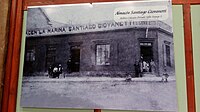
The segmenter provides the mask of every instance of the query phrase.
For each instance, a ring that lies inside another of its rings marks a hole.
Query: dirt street
[[[67,78],[57,79],[52,79],[46,78],[38,80],[34,78],[29,77],[23,81],[22,91],[21,104],[24,107],[40,107],[63,108],[67,107],[72,108],[84,108],[82,107],[91,108],[98,108],[131,110],[161,110],[176,111],[177,105],[177,100],[175,92],[176,90],[176,81],[170,81],[166,83],[163,83],[159,81],[136,81],[126,82],[122,80],[99,80],[93,81],[89,80],[67,80]]]

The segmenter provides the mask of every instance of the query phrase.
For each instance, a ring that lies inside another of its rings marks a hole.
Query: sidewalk
[[[96,82],[111,81],[125,81],[126,78],[122,78],[106,77],[65,77],[65,78],[61,75],[59,79],[57,78],[50,78],[47,76],[40,76],[28,77],[24,77],[23,81],[39,82],[41,81],[42,82],[56,81],[57,82],[63,81],[66,82],[64,81],[69,82],[67,81],[75,82],[79,82],[83,81],[86,82],[90,82],[94,81]],[[150,76],[144,76],[146,77],[142,77],[132,78],[131,81],[140,82],[157,82],[161,81],[162,77]],[[174,81],[176,80],[175,77],[176,76],[169,76],[168,78],[168,82]]]

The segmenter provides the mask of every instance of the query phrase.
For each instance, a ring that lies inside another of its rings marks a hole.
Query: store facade
[[[93,23],[80,25],[70,25],[52,22],[41,8],[36,11],[29,11],[33,17],[36,12],[40,17],[41,24],[33,21],[38,21],[38,17],[27,22],[26,41],[25,55],[24,62],[24,71],[25,75],[27,75],[38,72],[47,72],[49,66],[55,63],[61,64],[65,73],[68,74],[68,70],[70,67],[71,74],[87,75],[92,76],[123,76],[129,72],[134,78],[135,70],[135,64],[142,60],[149,64],[152,61],[154,61],[156,68],[156,73],[153,75],[161,75],[165,69],[170,73],[174,73],[174,48],[172,31],[170,26],[160,21],[136,21],[126,22],[128,21],[121,22],[109,21],[97,23]]]

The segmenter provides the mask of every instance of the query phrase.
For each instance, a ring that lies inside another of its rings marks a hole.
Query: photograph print
[[[25,41],[23,71],[21,97],[20,103],[21,107],[44,108],[57,108],[102,109],[127,110],[154,111],[177,111],[176,77],[175,72],[174,47],[172,23],[172,5],[170,0],[155,1],[136,1],[95,3],[71,4],[48,6],[40,6],[28,7],[26,25],[26,32]]]

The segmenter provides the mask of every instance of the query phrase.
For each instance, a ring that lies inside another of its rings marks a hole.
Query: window
[[[29,62],[35,61],[35,49],[31,50],[28,50],[26,54],[26,61],[31,61]]]
[[[146,42],[142,42],[141,41],[140,46],[152,46],[152,43]]]
[[[56,45],[49,45],[47,46],[46,57],[46,64],[47,68],[48,66],[53,64],[55,62],[56,54]]]
[[[97,45],[96,48],[96,65],[110,65],[109,59],[110,57],[110,45],[105,44],[107,45]]]
[[[170,53],[170,46],[169,45],[165,45],[166,47],[166,64],[167,66],[171,66],[171,62]]]

